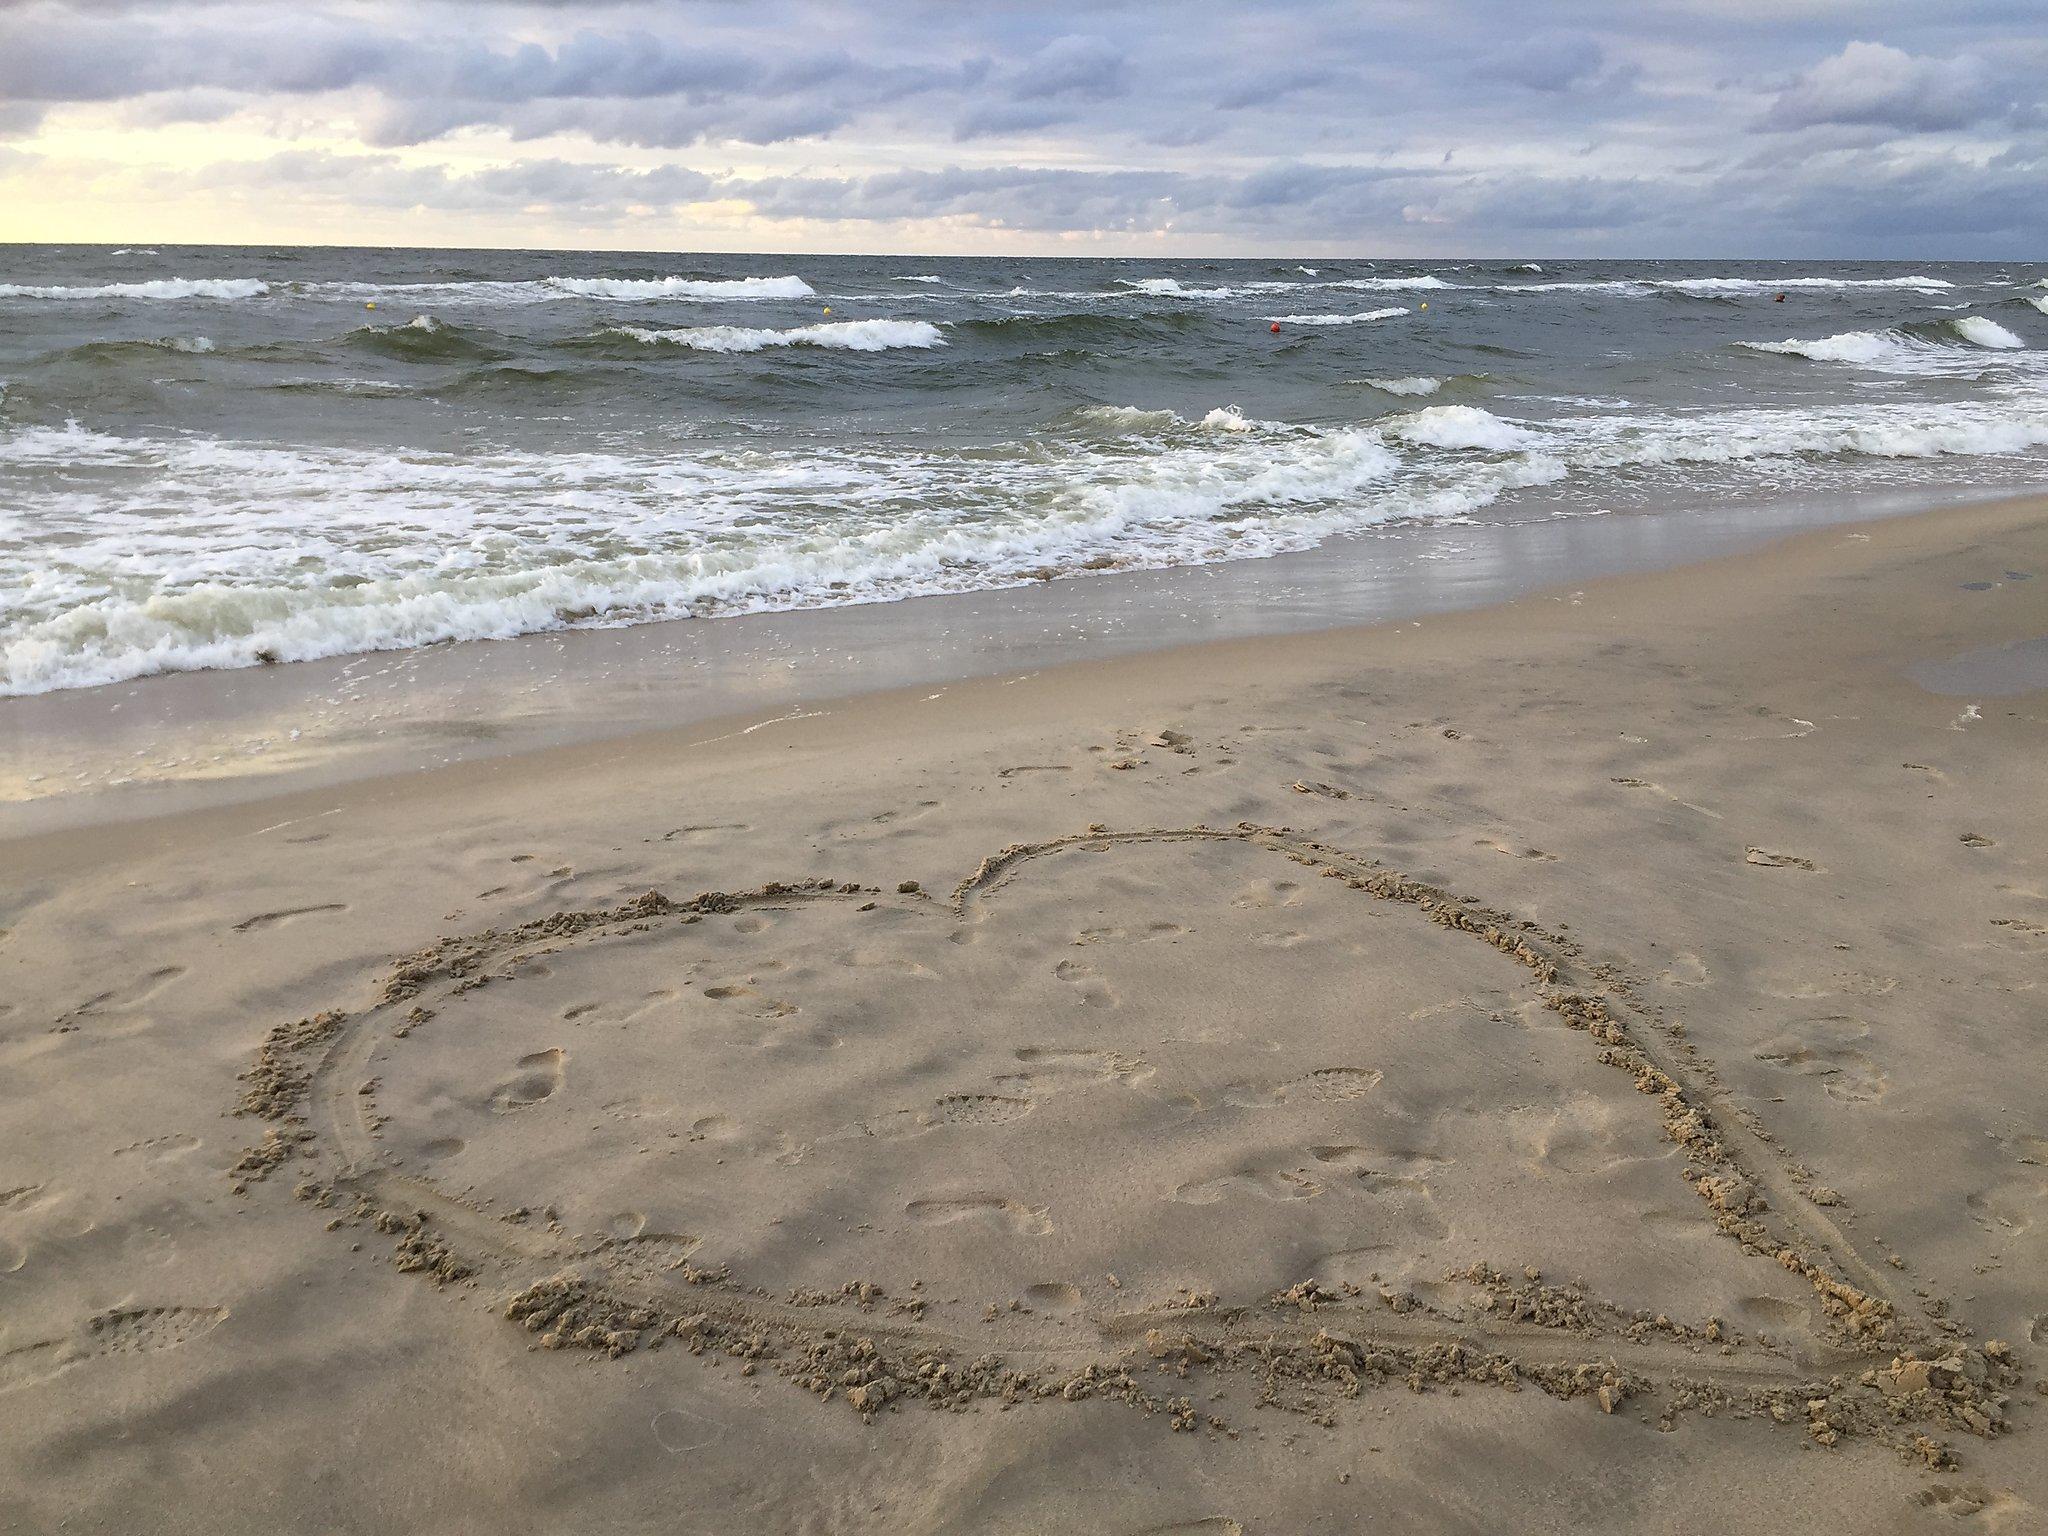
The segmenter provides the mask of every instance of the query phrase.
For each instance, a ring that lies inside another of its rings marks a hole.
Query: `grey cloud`
[[[1995,115],[2006,105],[1993,93],[1990,72],[1982,60],[1968,56],[1945,59],[1919,57],[1881,43],[1852,41],[1836,54],[1818,63],[1778,94],[1761,125],[1770,130],[1789,130],[1821,125],[1864,125],[1923,132],[1959,129]]]
[[[1483,76],[1515,83],[1540,92],[1563,92],[1598,77],[1606,62],[1605,49],[1593,38],[1587,35],[1554,33],[1521,40],[1488,56],[1479,66]]]

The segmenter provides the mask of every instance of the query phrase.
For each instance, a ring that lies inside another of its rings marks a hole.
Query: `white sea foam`
[[[1448,289],[1455,286],[1433,275],[1361,278],[1340,280],[1330,286],[1362,290],[1431,290]]]
[[[722,326],[657,329],[623,326],[607,328],[611,334],[624,335],[648,344],[665,344],[721,353],[749,353],[777,347],[806,346],[863,352],[875,352],[904,348],[927,349],[948,344],[938,326],[927,322],[884,319],[822,323],[786,329]]]
[[[2028,303],[2044,314],[2048,314],[2048,295],[2040,296],[2026,296]]]
[[[1675,292],[1701,297],[1763,294],[1807,290],[1898,290],[1932,294],[1953,289],[1952,282],[1934,277],[1913,275],[1893,278],[1852,279],[1812,276],[1775,278],[1707,277],[1674,279],[1636,278],[1565,280],[1497,285],[1496,291],[1507,293],[1551,293],[1600,292],[1639,297]]]
[[[1240,287],[1219,286],[1215,287],[1188,287],[1171,277],[1150,277],[1137,279],[1117,279],[1123,284],[1139,293],[1157,296],[1200,298],[1228,297],[1245,290]]]
[[[1742,342],[1738,344],[1751,350],[1804,357],[1813,361],[1864,364],[1909,358],[1927,347],[1895,332],[1852,331],[1815,339],[1790,338],[1775,342]]]
[[[1949,322],[1955,331],[1966,340],[1974,345],[1986,348],[2008,350],[2023,348],[2025,344],[2021,338],[2003,326],[1988,318],[1980,316],[1964,316]]]
[[[1812,339],[1793,338],[1774,342],[1741,342],[1740,346],[1755,351],[1796,356],[1823,363],[1844,364],[1869,371],[1907,375],[1979,377],[1989,369],[2032,371],[2042,359],[2040,354],[1994,361],[1983,356],[1983,350],[2018,351],[2025,346],[2019,337],[1993,322],[1972,315],[1940,323],[1956,339],[1947,343],[1893,330],[1848,332]]]
[[[1406,416],[1391,418],[1382,429],[1411,444],[1445,449],[1511,452],[1531,446],[1538,440],[1529,429],[1505,420],[1483,409],[1464,405],[1429,406]]]
[[[927,284],[935,284],[944,281],[939,275],[896,275],[894,281]]]
[[[1801,290],[1895,289],[1922,292],[1939,292],[1951,289],[1954,285],[1946,280],[1920,274],[1888,278],[1840,278],[1820,276],[1778,277],[1709,277],[1650,281],[1649,286],[1698,294],[1746,294]]]
[[[564,294],[598,300],[641,301],[663,299],[765,300],[813,296],[816,292],[801,276],[788,276],[706,280],[666,277],[655,279],[593,278],[555,276],[543,280],[546,286]]]
[[[1512,420],[1468,406],[1433,406],[1354,426],[1282,425],[1226,408],[1196,419],[1132,406],[1089,406],[1052,428],[955,447],[938,434],[684,447],[656,432],[624,434],[601,449],[543,450],[472,440],[459,451],[232,441],[185,433],[142,437],[80,426],[0,428],[0,693],[34,693],[176,670],[236,666],[596,624],[866,602],[981,589],[1108,564],[1151,568],[1270,556],[1395,521],[1460,519],[1523,489],[1567,480],[1605,497],[1621,473],[1638,492],[1666,485],[1837,485],[1881,462],[2037,454],[2048,445],[2048,414],[2028,367],[2042,352],[2002,352],[1882,332],[1844,333],[1879,337],[1879,364],[1929,355],[1999,381],[1965,399],[1873,400],[1863,379],[1834,401],[1686,412],[1624,407],[1557,418]],[[1394,395],[1427,396],[1442,382],[1422,375],[1367,381]]]
[[[21,298],[60,301],[121,300],[161,301],[194,299],[226,301],[264,296],[270,291],[267,282],[252,278],[224,279],[195,279],[175,278],[127,283],[113,283],[85,286],[43,286],[0,283],[0,298]]]
[[[1390,307],[1348,314],[1284,315],[1266,317],[1275,323],[1314,326],[1341,326],[1381,320],[1411,313],[1404,307]]]

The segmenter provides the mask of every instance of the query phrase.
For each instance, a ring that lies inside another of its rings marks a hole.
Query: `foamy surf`
[[[2003,269],[1611,263],[1162,263],[805,257],[803,275],[750,261],[342,251],[147,259],[14,247],[0,270],[0,645],[10,691],[564,627],[892,600],[1093,571],[1258,558],[1402,522],[1664,511],[1697,500],[2037,482],[2048,459],[2048,302]]]
[[[827,323],[784,329],[723,326],[655,329],[626,326],[609,327],[608,332],[649,344],[660,344],[721,353],[750,353],[778,347],[814,347],[861,352],[877,352],[902,348],[925,349],[945,346],[947,341],[937,326],[923,321],[865,320]]]
[[[1273,323],[1312,326],[1339,326],[1372,322],[1410,314],[1409,310],[1402,307],[1390,307],[1346,314],[1304,314],[1271,316],[1267,319]]]
[[[58,568],[11,544],[0,559],[0,586],[27,595],[0,631],[0,693],[32,693],[178,670],[237,666],[569,627],[878,601],[1001,586],[1046,575],[1266,557],[1393,522],[1458,519],[1529,488],[1669,465],[1808,462],[2021,453],[2048,444],[2048,412],[1958,405],[1788,413],[1748,411],[1511,420],[1471,406],[1434,406],[1351,427],[1279,426],[1224,406],[1194,422],[1134,407],[1088,407],[1077,419],[1125,431],[1041,438],[969,454],[898,446],[822,455],[799,448],[699,454],[643,448],[606,453],[412,452],[276,447],[214,439],[139,439],[74,428],[26,428],[0,435],[0,491],[38,465],[61,466],[68,490],[41,503],[38,522],[67,549]]]
[[[171,278],[137,282],[119,282],[80,286],[0,283],[0,299],[14,298],[69,302],[104,300],[175,301],[182,300],[228,301],[261,297],[270,292],[269,284],[256,278],[217,279]]]
[[[691,279],[672,276],[653,279],[554,276],[544,279],[545,286],[567,295],[583,298],[635,302],[663,299],[731,300],[766,300],[811,297],[817,291],[799,275],[752,277],[736,279]]]

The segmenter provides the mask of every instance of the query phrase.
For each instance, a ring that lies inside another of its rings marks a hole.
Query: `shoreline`
[[[1394,624],[1243,638],[851,698],[771,726],[650,731],[13,840],[0,934],[1,1398],[0,1488],[26,1526],[122,1531],[200,1504],[216,1536],[275,1529],[281,1508],[350,1528],[405,1522],[492,1531],[885,1528],[917,1533],[1296,1530],[1354,1516],[1400,1532],[1503,1528],[1539,1504],[1571,1531],[1944,1530],[1977,1509],[2022,1529],[2046,1510],[2047,1069],[2039,1045],[2048,848],[2048,497],[1819,528],[1751,551]]]
[[[1937,495],[1925,489],[1618,511],[1594,518],[1540,514],[1477,524],[1396,527],[1338,539],[1311,551],[1264,559],[1106,575],[879,604],[572,630],[293,663],[283,667],[167,674],[94,688],[0,699],[0,717],[16,749],[0,748],[0,841],[73,826],[123,822],[524,752],[798,711],[892,689],[929,686],[1256,636],[1333,632],[1495,606],[1559,585],[1684,567],[1765,546],[1805,530],[2028,497],[1958,484]]]

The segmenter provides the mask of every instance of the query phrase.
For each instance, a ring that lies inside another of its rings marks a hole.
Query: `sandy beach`
[[[1816,531],[1734,558],[1547,589],[1502,606],[1375,627],[1232,641],[843,699],[0,843],[0,1531],[961,1532],[2037,1531],[2048,1528],[2048,1055],[2048,501],[2032,498]]]

